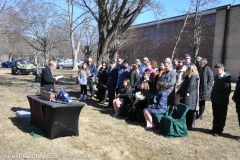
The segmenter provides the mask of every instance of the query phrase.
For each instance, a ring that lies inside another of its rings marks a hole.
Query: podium
[[[30,105],[31,113],[31,121],[30,123],[37,127],[47,134],[47,136],[51,139],[62,136],[73,136],[71,135],[79,136],[78,124],[79,120],[80,113],[85,104],[80,102],[73,102],[73,104],[63,103],[52,102],[41,99],[40,95],[28,95],[27,97]]]

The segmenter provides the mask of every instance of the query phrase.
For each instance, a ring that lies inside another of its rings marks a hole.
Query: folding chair
[[[170,113],[169,115],[163,116],[161,120],[159,129],[159,133],[165,136],[170,138],[171,137],[183,137],[188,136],[188,131],[186,123],[186,115],[188,111],[188,106],[184,104],[180,103],[179,103],[175,105],[173,109]]]

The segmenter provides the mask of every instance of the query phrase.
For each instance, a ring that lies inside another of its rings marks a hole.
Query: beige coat
[[[186,76],[186,72],[187,66],[184,65],[180,70],[176,70],[178,76],[175,87],[175,93],[174,104],[176,104],[180,102],[179,96],[178,98],[176,92],[177,94],[177,92],[180,88],[182,84],[182,83],[184,80]]]
[[[179,90],[181,86],[181,85],[184,80],[186,75],[186,71],[187,67],[184,65],[181,69],[176,71],[178,76],[176,83],[175,89],[177,93],[178,88]]]

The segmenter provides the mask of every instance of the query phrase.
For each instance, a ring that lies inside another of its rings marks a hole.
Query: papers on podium
[[[62,75],[54,77],[55,79],[59,79],[64,77],[65,76]]]

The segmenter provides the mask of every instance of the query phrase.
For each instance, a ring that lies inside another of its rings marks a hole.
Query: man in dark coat
[[[109,99],[108,107],[113,107],[113,101],[115,98],[115,90],[117,86],[118,76],[118,71],[115,60],[113,60],[110,62],[110,66],[107,72],[107,87]]]
[[[213,124],[211,132],[215,137],[221,136],[225,125],[228,107],[229,101],[229,96],[231,92],[231,75],[228,73],[224,71],[224,65],[220,63],[218,63],[218,64],[214,66],[217,75],[215,76],[214,81],[215,79],[214,85],[212,89],[211,96],[212,105],[213,115]]]
[[[54,77],[53,73],[52,72],[55,68],[56,70],[57,63],[54,61],[50,61],[49,64],[49,66],[46,66],[43,70],[42,68],[41,83],[41,87],[42,87],[55,91],[55,83],[58,81],[59,77]]]
[[[200,80],[199,93],[199,111],[198,115],[197,120],[201,120],[205,109],[205,101],[210,101],[210,96],[212,89],[213,82],[214,80],[214,76],[212,71],[208,64],[207,60],[206,58],[202,58],[199,62],[199,68],[198,68]]]
[[[117,81],[118,87],[118,93],[120,93],[121,88],[122,90],[123,84],[124,79],[130,79],[130,71],[131,67],[129,66],[129,62],[126,60],[124,60],[123,63],[123,69],[122,67],[119,71],[118,78],[118,83]]]
[[[173,64],[168,62],[165,62],[165,67],[166,71],[164,72],[163,73],[159,80],[160,81],[165,82],[166,86],[166,91],[168,95],[168,106],[173,106],[174,100],[175,90],[175,86],[176,82],[177,74],[173,69]]]

